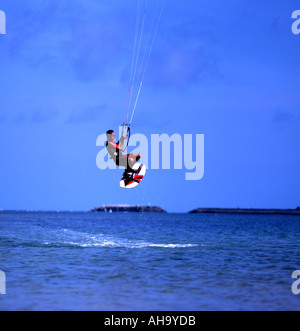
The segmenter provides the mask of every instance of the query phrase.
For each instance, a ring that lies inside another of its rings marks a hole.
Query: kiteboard
[[[133,188],[140,184],[140,183],[144,177],[146,172],[146,166],[142,164],[138,163],[137,163],[131,168],[137,172],[133,173],[127,172],[125,171],[122,178],[120,182],[120,187],[123,188]]]

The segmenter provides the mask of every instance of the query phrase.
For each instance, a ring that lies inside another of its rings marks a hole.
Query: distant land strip
[[[161,213],[165,213],[167,212],[160,207],[154,206],[140,206],[120,205],[102,205],[104,206],[97,207],[91,210],[94,212],[110,212],[108,213],[117,212],[152,212]]]
[[[255,209],[249,208],[245,209],[241,208],[198,208],[191,211],[188,213],[194,214],[192,213],[207,214],[247,214],[268,215],[296,215],[300,216],[300,207],[299,207],[295,209]]]
[[[300,206],[295,209],[268,209],[246,208],[198,208],[188,212],[190,214],[238,214],[261,215],[289,215],[300,216]],[[163,213],[167,213],[167,211],[157,206],[149,206],[127,205],[103,205],[90,210],[92,212],[105,212],[109,213],[116,212],[136,212]],[[69,211],[50,211],[36,210],[6,210],[0,209],[0,213],[23,212],[71,212]]]

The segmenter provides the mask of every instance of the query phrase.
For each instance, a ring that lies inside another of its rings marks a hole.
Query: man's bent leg
[[[131,172],[135,173],[136,172],[133,168],[137,161],[141,158],[141,154],[132,154],[125,155],[119,158],[119,165],[125,167],[125,172]]]
[[[133,167],[136,163],[141,157],[141,154],[129,154],[128,157],[128,164],[131,169],[133,168]]]

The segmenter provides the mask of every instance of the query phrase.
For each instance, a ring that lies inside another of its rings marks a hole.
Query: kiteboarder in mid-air
[[[139,172],[140,169],[136,170],[132,170],[134,166],[141,157],[141,154],[135,154],[133,153],[125,155],[121,154],[124,147],[124,142],[127,137],[123,136],[123,134],[118,143],[115,142],[115,134],[113,130],[108,130],[106,133],[107,138],[106,147],[109,154],[117,166],[121,166],[125,167],[125,169],[124,176],[129,177]]]
[[[106,131],[107,138],[106,147],[109,154],[117,166],[125,167],[125,171],[119,185],[123,188],[132,188],[138,185],[145,175],[147,166],[138,162],[142,155],[131,153],[123,156],[124,146],[124,142],[127,138],[127,147],[130,137],[130,129],[139,99],[149,61],[152,51],[159,24],[165,4],[166,0],[149,1],[147,0],[144,1],[140,0],[138,6],[136,20],[136,26],[132,59],[130,76],[127,95],[126,105],[123,124],[123,131],[127,126],[127,134],[124,136],[122,131],[121,139],[116,144],[115,139],[115,134],[113,130]]]

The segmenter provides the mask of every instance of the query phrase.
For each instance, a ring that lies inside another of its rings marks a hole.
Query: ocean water
[[[300,218],[293,216],[171,214],[139,213],[126,213],[16,212],[0,212],[0,270],[4,271],[6,276],[6,295],[0,295],[0,310],[102,310],[106,311],[135,310],[187,311],[210,310],[300,310],[300,295],[293,294],[291,288],[294,281],[291,277],[293,272],[300,269]]]

